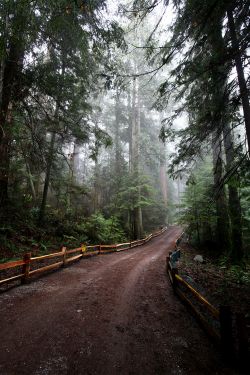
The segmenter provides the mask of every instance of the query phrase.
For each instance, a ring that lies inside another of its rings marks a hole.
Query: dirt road
[[[188,374],[229,374],[222,365],[214,348],[196,322],[190,315],[179,299],[173,295],[171,285],[166,275],[166,256],[169,251],[173,251],[173,242],[181,233],[181,227],[175,227],[140,247],[127,251],[102,255],[84,259],[66,268],[35,281],[28,285],[13,289],[0,295],[0,375],[21,374],[53,375],[58,374],[108,374]]]

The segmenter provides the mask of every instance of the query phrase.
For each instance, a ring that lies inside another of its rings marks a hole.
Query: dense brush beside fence
[[[166,259],[167,263],[167,272],[173,287],[173,292],[179,296],[193,311],[196,315],[201,323],[208,333],[220,343],[221,347],[222,358],[228,363],[232,364],[236,362],[236,357],[232,329],[232,320],[230,308],[229,306],[220,306],[219,311],[213,306],[185,281],[178,275],[178,270],[175,263],[181,255],[179,244],[185,235],[183,232],[180,237],[174,241],[174,253],[170,252]],[[248,335],[245,315],[241,313],[236,313],[237,333],[237,338],[238,340],[240,367],[243,374],[250,374],[250,356],[248,342]],[[180,289],[178,284],[181,284],[190,292],[199,299],[202,304],[208,308],[213,315],[219,322],[220,328],[220,332],[214,329],[204,317]]]
[[[68,263],[75,260],[91,255],[95,255],[108,252],[115,252],[127,250],[135,247],[140,246],[146,243],[151,239],[160,235],[169,228],[165,227],[159,231],[152,233],[147,237],[143,239],[121,244],[107,245],[97,244],[99,245],[87,246],[81,245],[81,247],[67,251],[66,247],[63,247],[61,252],[51,254],[42,256],[35,257],[31,257],[31,253],[25,253],[22,260],[1,264],[0,265],[0,270],[8,270],[6,269],[21,267],[21,272],[14,276],[4,279],[0,280],[0,285],[4,283],[13,281],[21,279],[21,283],[28,283],[30,280],[30,276],[55,268],[62,266],[63,267]],[[39,267],[43,262],[52,259],[57,261],[49,265]]]

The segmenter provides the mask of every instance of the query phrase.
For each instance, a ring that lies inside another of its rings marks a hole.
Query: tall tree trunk
[[[2,59],[0,63],[0,114],[2,111],[2,107],[3,89],[3,82],[5,66],[5,59]],[[9,23],[9,15],[6,15],[5,26],[5,30],[7,35],[7,31]],[[7,38],[4,38],[4,49],[7,53]]]
[[[135,169],[136,175],[136,181],[138,188],[138,198],[139,206],[135,208],[135,237],[139,239],[141,239],[143,229],[142,226],[142,212],[140,204],[141,200],[141,191],[140,184],[141,186],[140,175],[141,170],[140,149],[140,140],[141,116],[140,95],[140,86],[139,77],[138,79],[137,110],[137,116],[136,147],[136,167],[135,165],[136,171]]]
[[[119,139],[119,124],[120,120],[119,111],[119,95],[117,90],[115,101],[115,143],[115,171],[117,175],[119,174],[120,158]]]
[[[94,191],[94,213],[96,214],[98,210],[98,193],[99,195],[98,184],[97,180],[98,178],[98,161],[96,157],[95,164],[95,174]]]
[[[228,22],[233,49],[237,50],[236,51],[235,58],[234,56],[235,61],[238,80],[242,102],[244,116],[246,132],[248,144],[248,152],[250,152],[250,108],[248,96],[248,90],[247,90],[243,67],[239,49],[239,44],[237,38],[234,21],[232,9],[228,8],[227,12]]]
[[[129,174],[133,173],[132,172],[132,146],[133,124],[133,120],[132,122],[133,115],[131,101],[131,95],[130,88],[129,86],[128,95],[128,110],[129,132]],[[129,210],[127,220],[128,227],[130,228],[130,233],[133,233],[132,228],[132,213],[130,209]],[[133,80],[133,84],[134,86],[134,82]]]
[[[74,159],[73,168],[74,184],[75,182],[78,186],[80,184],[81,178],[81,173],[80,156],[80,147],[76,144],[74,144]]]
[[[131,173],[132,167],[132,161],[131,163],[132,157],[132,115],[131,98],[130,88],[129,86],[128,93],[128,113],[129,129],[129,173]]]
[[[180,178],[178,175],[177,184],[177,194],[178,196],[177,195],[178,203],[179,205],[180,203]]]
[[[40,210],[39,222],[42,223],[44,219],[45,213],[46,203],[47,199],[50,180],[51,170],[53,162],[53,158],[54,150],[56,135],[56,129],[52,131],[51,141],[50,143],[49,154],[47,162],[47,166],[45,174],[45,179],[42,202]],[[60,79],[61,86],[64,82],[65,69],[65,67],[66,69],[64,55],[62,58],[62,71]],[[56,103],[55,114],[54,116],[56,125],[55,128],[57,128],[59,127],[58,119],[59,109],[59,105],[58,100]]]
[[[217,219],[217,229],[219,250],[220,252],[227,251],[231,250],[230,235],[230,230],[228,210],[227,203],[226,192],[224,184],[221,184],[221,180],[223,176],[222,146],[222,138],[220,133],[219,135],[217,129],[213,133],[213,156],[214,178],[214,183],[216,191],[216,197]]]
[[[232,241],[232,249],[233,259],[240,261],[244,258],[244,251],[242,231],[242,224],[241,207],[237,189],[237,187],[231,185],[229,180],[228,188],[229,192],[229,208],[231,221]],[[227,169],[233,168],[234,164],[234,151],[231,130],[229,124],[225,124],[223,130],[224,139],[224,143],[226,155]]]
[[[74,165],[75,147],[74,145],[73,152],[74,153],[70,153],[69,156],[69,166],[68,181],[67,198],[67,208],[69,209],[71,205],[71,197],[72,183],[73,177]]]
[[[28,180],[32,195],[34,203],[35,201],[36,203],[36,196],[34,184],[32,178],[31,172],[29,164],[29,163],[26,159],[26,165],[28,176]]]
[[[160,140],[160,144],[163,146],[164,150],[164,157],[161,161],[160,166],[160,178],[161,194],[166,205],[167,205],[167,190],[166,171],[166,167],[165,148],[165,143],[161,141]],[[163,113],[160,113],[159,116],[160,125],[161,125],[163,118]]]
[[[18,43],[17,39],[12,37],[9,48],[9,55],[5,62],[2,62],[2,87],[1,94],[2,98],[1,102],[0,121],[0,194],[0,207],[6,204],[8,196],[8,185],[9,161],[9,152],[11,140],[11,122],[8,118],[8,111],[10,107],[11,98],[19,82],[19,74],[22,69],[24,53],[24,44],[23,35],[21,35]]]
[[[43,196],[40,211],[39,221],[41,224],[44,220],[46,205],[47,200],[48,192],[49,187],[51,170],[53,162],[54,147],[55,143],[56,133],[57,132],[53,131],[51,137],[49,152],[47,163],[47,165],[45,175],[45,181],[44,183]],[[56,117],[57,119],[58,110],[58,106],[57,104],[56,113]]]
[[[88,160],[87,149],[87,145],[85,142],[84,151],[84,161],[83,176],[83,182],[85,182],[87,178],[88,170]]]
[[[136,64],[135,59],[133,63],[134,75],[133,81],[132,100],[132,119],[131,140],[131,172],[134,177],[135,177],[136,162],[136,75]],[[131,213],[131,219],[132,225],[133,239],[139,238],[138,237],[138,215],[136,211],[135,207]]]
[[[136,153],[136,75],[135,77],[136,71],[136,63],[134,60],[134,76],[133,83],[132,102],[132,125],[131,144],[131,165],[133,171],[135,167]]]

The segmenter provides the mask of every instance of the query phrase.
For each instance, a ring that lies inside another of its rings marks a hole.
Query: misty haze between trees
[[[213,1],[209,4],[194,0],[172,1],[119,1],[115,3],[103,0],[91,1],[29,1],[3,1],[0,6],[1,27],[0,62],[0,233],[4,257],[8,258],[18,251],[42,252],[56,246],[90,245],[94,243],[114,244],[142,238],[153,231],[175,222],[183,226],[191,244],[200,252],[204,249],[212,252],[217,261],[229,270],[232,265],[238,265],[247,275],[249,271],[250,188],[249,159],[250,133],[249,77],[249,56],[250,30],[249,1]]]

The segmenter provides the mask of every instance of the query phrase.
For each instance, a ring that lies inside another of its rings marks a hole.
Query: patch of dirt
[[[237,371],[226,367],[221,361],[219,349],[208,337],[177,296],[173,294],[172,286],[166,273],[166,257],[174,248],[174,241],[181,233],[181,227],[174,227],[140,247],[126,251],[87,258],[26,285],[20,286],[0,294],[0,329],[1,335],[0,358],[0,375],[22,374],[53,375],[57,374],[110,375],[121,374],[126,375],[157,374],[212,375],[210,374],[230,375],[237,374]]]

